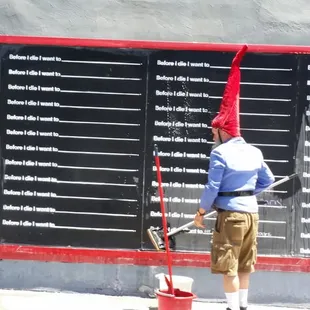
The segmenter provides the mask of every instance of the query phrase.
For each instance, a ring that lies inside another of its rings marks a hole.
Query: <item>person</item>
[[[211,151],[208,174],[208,181],[201,195],[200,204],[194,219],[195,226],[202,229],[206,227],[203,223],[205,213],[214,208],[218,211],[212,238],[211,255],[211,273],[216,274],[222,274],[224,278],[224,290],[229,310],[247,309],[250,274],[255,271],[254,267],[257,256],[257,241],[259,217],[256,195],[270,186],[275,180],[273,173],[265,162],[262,152],[257,148],[247,143],[242,137],[240,133],[239,104],[240,82],[240,62],[248,48],[245,44],[233,60],[218,115],[212,120],[212,128],[214,147]]]

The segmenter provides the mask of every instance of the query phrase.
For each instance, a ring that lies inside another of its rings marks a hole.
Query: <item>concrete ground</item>
[[[64,309],[85,310],[111,310],[156,310],[158,305],[157,303],[157,299],[151,299],[135,297],[119,296],[112,296],[89,294],[66,293],[22,291],[8,290],[0,290],[0,310],[43,310],[55,309],[60,310]],[[195,301],[192,310],[205,310],[209,309],[216,310],[225,310],[226,306],[225,303],[213,303],[204,301]],[[292,308],[282,307],[262,306],[250,305],[249,310],[286,310],[307,309],[305,308]]]

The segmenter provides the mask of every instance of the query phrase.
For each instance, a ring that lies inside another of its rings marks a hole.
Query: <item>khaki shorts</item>
[[[225,274],[229,276],[236,276],[240,272],[250,273],[255,271],[254,267],[257,257],[257,238],[259,217],[258,213],[247,213],[224,211],[219,211],[217,217],[213,234],[211,252],[211,272],[215,274]]]

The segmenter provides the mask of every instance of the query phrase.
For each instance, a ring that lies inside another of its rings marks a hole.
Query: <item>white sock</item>
[[[237,292],[233,292],[235,293],[225,293],[227,299],[228,307],[229,308],[232,310],[240,310],[239,307],[239,293]]]
[[[248,289],[240,289],[239,292],[239,299],[240,307],[247,307],[248,305],[247,300],[248,302]]]

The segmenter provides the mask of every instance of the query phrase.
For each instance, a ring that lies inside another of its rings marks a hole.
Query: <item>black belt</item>
[[[231,196],[235,197],[246,196],[252,196],[254,195],[254,191],[237,191],[233,192],[220,192],[219,191],[218,196],[222,196],[223,198],[223,196],[227,197]]]

